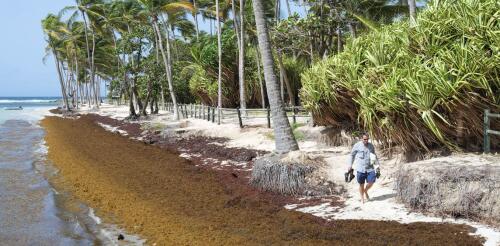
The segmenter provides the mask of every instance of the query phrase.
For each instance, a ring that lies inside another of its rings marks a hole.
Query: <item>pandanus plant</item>
[[[419,14],[416,26],[403,22],[387,26],[359,38],[347,45],[345,51],[315,65],[302,75],[303,87],[301,94],[305,106],[312,111],[318,124],[345,127],[355,130],[368,130],[387,147],[398,145],[409,153],[425,153],[436,147],[444,146],[450,149],[480,146],[482,137],[482,116],[484,107],[496,111],[500,110],[500,60],[497,55],[500,49],[499,16],[498,4],[495,0],[473,1],[463,0],[457,1],[443,0],[431,2],[427,10]]]

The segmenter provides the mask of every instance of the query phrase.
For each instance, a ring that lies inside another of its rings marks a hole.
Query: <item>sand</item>
[[[436,223],[418,223],[402,224],[391,221],[336,220],[328,221],[303,213],[285,209],[282,203],[270,201],[267,196],[237,182],[230,182],[230,173],[197,166],[185,159],[164,149],[137,141],[107,131],[93,121],[91,117],[83,116],[78,120],[48,117],[42,123],[47,132],[46,141],[49,148],[49,157],[60,171],[60,175],[51,181],[57,188],[70,191],[79,199],[88,203],[104,221],[122,226],[132,233],[136,233],[148,239],[147,244],[168,245],[216,245],[239,244],[250,245],[275,244],[320,245],[343,244],[359,245],[369,243],[373,245],[402,244],[415,244],[438,245],[449,244],[478,245],[482,243],[481,239],[469,235],[467,226]]]

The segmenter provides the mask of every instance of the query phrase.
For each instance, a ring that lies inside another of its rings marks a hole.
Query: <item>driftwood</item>
[[[427,165],[410,167],[406,166],[401,168],[396,173],[396,185],[397,195],[400,200],[411,208],[416,210],[434,213],[443,216],[447,215],[459,218],[466,218],[496,225],[500,225],[500,166],[486,165],[455,165],[445,162],[438,162],[431,166]]]

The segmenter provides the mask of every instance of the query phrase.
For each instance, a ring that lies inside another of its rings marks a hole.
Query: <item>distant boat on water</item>
[[[4,109],[6,110],[23,110],[23,107],[21,106],[17,107],[10,107]]]

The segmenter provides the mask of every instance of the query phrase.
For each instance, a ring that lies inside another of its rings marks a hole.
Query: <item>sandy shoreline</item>
[[[311,244],[351,243],[360,227],[366,231],[366,238],[356,242],[361,244],[365,240],[376,244],[417,242],[429,244],[450,243],[478,244],[480,242],[468,235],[467,229],[459,225],[418,223],[408,224],[386,221],[373,221],[341,220],[328,222],[309,215],[284,209],[281,202],[269,201],[266,197],[255,192],[248,197],[250,187],[245,187],[239,182],[227,182],[232,173],[214,171],[203,167],[198,167],[174,154],[170,154],[156,147],[143,144],[109,132],[90,120],[83,117],[77,121],[49,117],[42,122],[47,131],[47,143],[50,147],[49,156],[60,170],[62,179],[58,183],[74,192],[77,197],[89,203],[90,207],[99,208],[96,213],[105,220],[125,227],[128,231],[146,236],[148,244],[158,243],[163,244],[179,243],[184,244],[221,244],[232,243],[253,244],[278,243]]]

